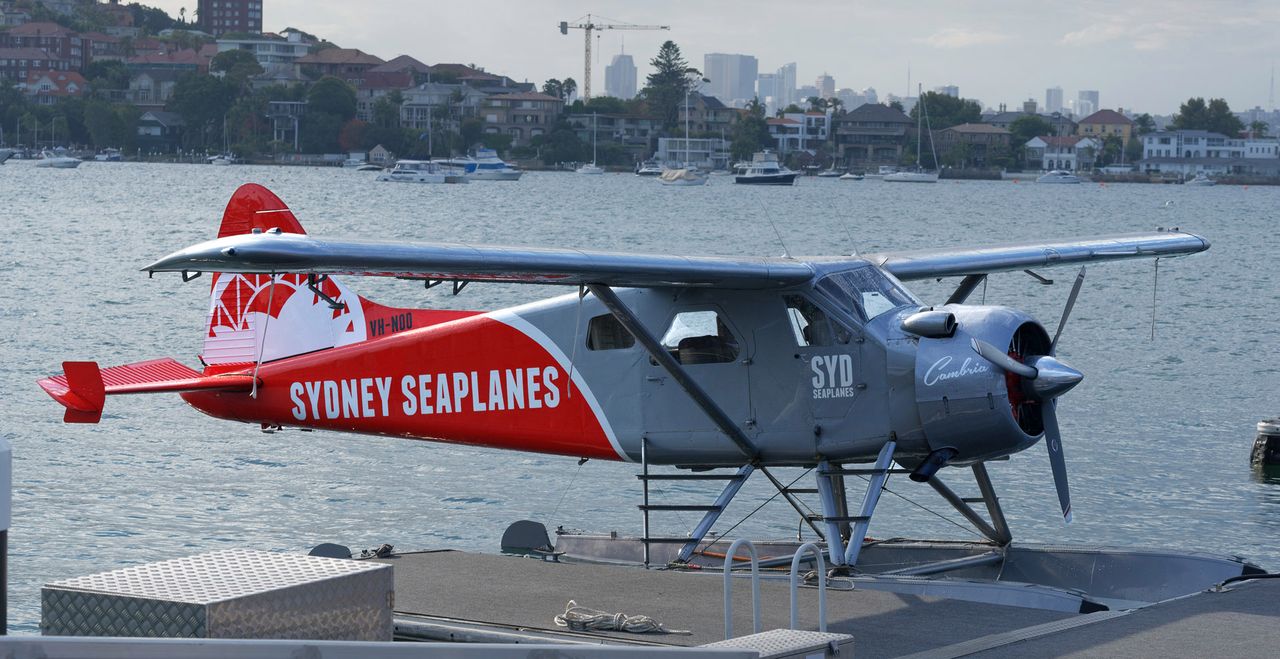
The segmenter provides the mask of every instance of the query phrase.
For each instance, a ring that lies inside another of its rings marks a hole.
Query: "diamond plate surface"
[[[42,589],[42,632],[47,635],[358,640],[391,640],[393,584],[390,565],[280,553],[226,550],[53,582]]]

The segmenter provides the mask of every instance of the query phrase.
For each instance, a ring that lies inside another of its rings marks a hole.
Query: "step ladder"
[[[636,476],[642,482],[643,502],[638,506],[643,516],[643,562],[646,568],[651,564],[651,544],[681,544],[675,563],[688,563],[698,545],[704,538],[755,469],[752,465],[743,465],[731,473],[711,470],[704,472],[651,474],[647,460],[646,442],[642,441],[641,455],[642,473]],[[653,504],[650,498],[650,483],[656,481],[720,481],[725,483],[724,488],[712,504]],[[688,537],[655,537],[650,534],[650,515],[654,512],[703,512],[703,517]]]

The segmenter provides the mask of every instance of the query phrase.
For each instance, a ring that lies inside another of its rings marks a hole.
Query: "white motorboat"
[[[70,169],[77,168],[83,162],[78,158],[62,155],[58,155],[48,151],[44,151],[40,160],[36,162],[35,166],[41,168],[49,168]]]
[[[592,114],[592,143],[593,153],[592,162],[581,166],[575,170],[577,174],[592,175],[601,175],[606,171],[596,163],[597,158],[596,113]]]
[[[823,178],[838,178],[843,176],[845,172],[843,172],[836,170],[834,161],[830,168],[822,171],[817,174],[818,177]]]
[[[883,175],[883,182],[934,183],[938,181],[939,175],[936,170],[925,170],[922,165],[921,157],[924,122],[927,122],[927,108],[925,104],[921,84],[918,88],[918,95],[919,101],[918,106],[920,110],[917,114],[917,126],[916,163],[914,169],[893,172]],[[930,144],[933,161],[936,167],[937,160],[936,151],[931,137]],[[928,134],[932,135],[931,129]]]
[[[437,184],[454,183],[468,183],[469,180],[464,170],[430,161],[406,160],[399,160],[393,169],[377,177],[377,181]]]
[[[839,176],[839,180],[846,180],[859,181],[864,180],[865,176],[864,174],[856,174],[851,172],[847,172]]]
[[[878,167],[877,171],[873,173],[869,172],[864,175],[864,178],[869,179],[882,179],[886,176],[894,173],[898,171],[898,167],[891,165],[882,165]]]
[[[227,166],[235,164],[235,155],[228,153],[223,153],[206,158],[207,163],[216,166]]]
[[[94,160],[98,162],[119,162],[124,159],[120,150],[112,148],[106,148],[94,156]]]
[[[359,168],[367,164],[366,161],[352,158],[345,160],[342,164],[343,168],[355,169],[359,170]]]
[[[1065,170],[1052,170],[1042,175],[1036,179],[1036,183],[1065,184],[1077,184],[1081,183],[1081,179],[1073,173]]]
[[[1198,172],[1195,177],[1189,180],[1185,181],[1184,185],[1200,187],[1205,187],[1214,186],[1218,183],[1213,179],[1209,178],[1204,172]]]
[[[651,160],[639,164],[635,172],[637,176],[659,176],[663,174],[665,170],[658,162]]]
[[[663,185],[676,186],[695,186],[706,185],[708,181],[708,174],[695,168],[680,168],[666,170],[660,175],[659,180]]]
[[[476,151],[474,157],[468,156],[434,161],[450,166],[461,168],[471,180],[479,180],[515,181],[521,178],[523,171],[502,160],[494,149],[481,148]]]
[[[356,171],[361,172],[378,171],[382,171],[384,168],[378,165],[369,163],[365,163],[356,167]]]
[[[753,154],[753,160],[741,173],[735,176],[735,183],[740,184],[769,185],[794,185],[795,180],[799,173],[780,165],[776,154],[771,151],[767,150]]]

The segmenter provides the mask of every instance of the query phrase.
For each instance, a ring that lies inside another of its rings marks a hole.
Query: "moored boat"
[[[1218,183],[1213,179],[1209,178],[1205,172],[1198,172],[1194,178],[1187,180],[1184,184],[1189,186],[1204,187],[1215,186]]]
[[[477,150],[474,156],[467,156],[435,161],[450,166],[461,168],[470,179],[478,180],[517,181],[523,174],[522,170],[509,164],[498,157],[496,150],[483,148]]]
[[[708,176],[706,172],[702,172],[696,168],[680,168],[666,170],[660,175],[659,180],[663,185],[680,186],[693,186],[706,185],[708,180]]]
[[[41,159],[36,162],[35,166],[41,168],[49,168],[70,169],[77,168],[82,162],[79,158],[63,155],[58,155],[52,152],[45,151],[42,155]]]
[[[661,176],[664,172],[664,168],[656,161],[650,159],[639,164],[635,172],[637,176]]]
[[[839,176],[839,180],[848,180],[859,181],[864,179],[866,175],[859,173],[847,172]]]
[[[469,179],[462,169],[429,161],[407,160],[399,160],[392,170],[377,177],[378,181],[434,184],[457,183],[468,183]]]
[[[1071,172],[1064,170],[1054,170],[1044,174],[1036,179],[1036,183],[1065,184],[1077,184],[1081,183],[1081,179]]]
[[[780,165],[776,153],[766,150],[754,154],[752,161],[741,173],[735,176],[735,183],[742,184],[767,185],[794,185],[795,180],[799,173]]]

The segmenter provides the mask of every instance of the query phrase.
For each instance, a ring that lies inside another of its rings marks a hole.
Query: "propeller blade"
[[[1056,413],[1056,402],[1052,400],[1045,400],[1041,406],[1044,426],[1045,443],[1048,451],[1055,485],[1065,522],[1070,524],[1072,517],[1070,495],[1067,476],[1066,467]]]
[[[1028,379],[1035,379],[1038,374],[1037,369],[1017,361],[1003,351],[989,343],[976,338],[971,338],[971,348],[985,359],[1005,371],[1014,373]]]
[[[1056,346],[1076,301],[1085,277],[1085,267],[1082,266],[1076,278],[1069,296],[1065,307],[1051,344],[1049,354],[1055,354]]]

